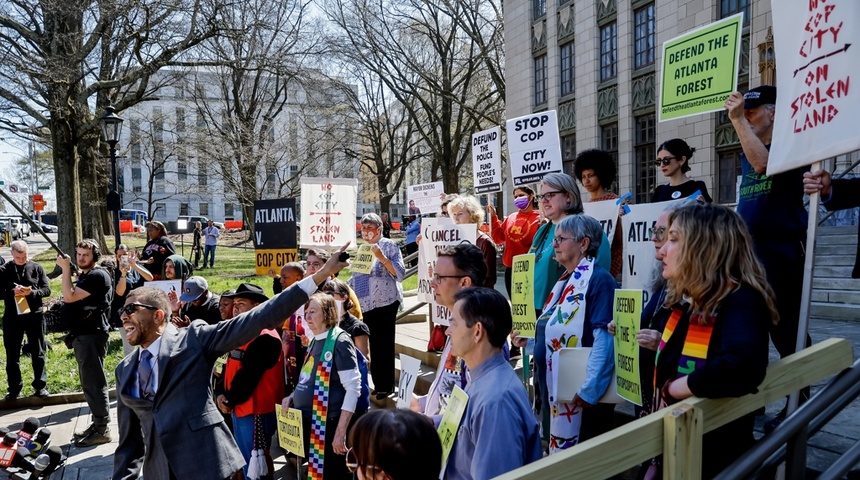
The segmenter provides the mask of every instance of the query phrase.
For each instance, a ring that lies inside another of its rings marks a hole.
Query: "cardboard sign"
[[[613,241],[619,218],[619,206],[616,199],[603,201],[582,203],[585,215],[592,217],[600,223],[611,245]]]
[[[372,244],[361,244],[353,259],[351,259],[350,270],[353,273],[370,274],[375,258],[372,252]]]
[[[519,337],[535,338],[536,314],[534,304],[534,277],[535,253],[513,256],[511,284],[511,296],[513,323],[512,330],[519,331]]]
[[[639,345],[636,339],[641,319],[643,291],[639,290],[619,290],[615,290],[613,319],[615,326],[615,334],[614,338],[615,356],[616,390],[619,396],[637,405],[642,406],[641,380],[639,372]]]
[[[412,185],[407,187],[407,200],[414,203],[415,207],[418,208],[420,213],[427,214],[441,211],[441,196],[444,192],[443,183],[440,181],[431,183]]]
[[[303,438],[303,428],[301,411],[295,408],[291,408],[285,411],[280,405],[276,404],[278,436],[281,447],[288,451],[293,453],[300,457],[305,457]]]
[[[472,135],[472,149],[474,185],[476,194],[484,194],[502,191],[501,161],[500,150],[501,141],[500,128],[496,127]]]
[[[358,180],[346,178],[302,178],[300,182],[301,186],[301,217],[302,221],[301,236],[301,245],[305,248],[315,246],[327,248],[339,247],[348,242],[355,246],[356,232],[356,201]]]
[[[296,232],[297,228],[296,213],[296,198],[291,198],[282,199],[260,200],[254,202],[254,240],[256,263],[255,274],[274,276],[280,273],[281,268],[288,263],[297,261],[298,256]]]
[[[555,109],[512,119],[506,122],[507,139],[509,151],[509,163],[511,167],[513,183],[515,187],[540,181],[547,173],[562,172],[562,161],[557,118]]]
[[[458,386],[455,386],[447,407],[439,425],[438,430],[442,445],[442,472],[444,472],[447,464],[447,460],[455,440],[459,426],[464,415],[469,398],[465,391]]]
[[[409,409],[409,406],[420,369],[421,360],[402,354],[399,356],[400,362],[400,376],[397,394],[397,409]]]
[[[812,1],[808,0],[781,0],[772,2],[773,30],[775,44],[778,90],[772,143],[767,168],[767,175],[783,172],[848,152],[860,149],[860,137],[856,133],[856,128],[860,123],[860,97],[856,84],[860,69],[856,50],[860,44],[860,2],[849,0]],[[852,76],[855,84],[854,90],[849,89]]]
[[[737,87],[743,14],[740,13],[696,29],[664,42],[662,57],[660,103],[658,107],[659,121],[663,121],[722,110],[725,100]]]
[[[427,271],[428,278],[431,278],[436,266],[437,250],[445,246],[455,246],[465,241],[470,243],[475,244],[477,236],[477,224],[454,224],[449,221],[443,223],[442,219],[436,219],[436,223],[430,222],[422,223],[422,241],[418,249],[422,250],[425,263],[423,268]],[[450,313],[447,308],[436,303],[431,291],[430,295],[432,319],[436,324],[445,325],[449,324]]]

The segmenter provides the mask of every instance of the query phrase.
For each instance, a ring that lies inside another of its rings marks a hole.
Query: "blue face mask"
[[[522,210],[523,209],[524,209],[529,205],[530,201],[527,195],[522,197],[519,197],[515,199],[514,203],[517,208]]]

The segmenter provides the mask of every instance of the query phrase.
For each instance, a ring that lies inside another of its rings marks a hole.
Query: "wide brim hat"
[[[236,289],[234,293],[230,294],[225,293],[221,297],[232,298],[245,298],[260,303],[266,302],[269,298],[265,294],[262,288],[254,284],[248,283],[241,283]]]

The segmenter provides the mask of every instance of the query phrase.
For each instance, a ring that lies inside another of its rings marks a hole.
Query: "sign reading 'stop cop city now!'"
[[[254,202],[254,240],[256,259],[256,274],[261,275],[276,275],[284,265],[297,260],[296,221],[296,202],[295,198],[260,200]]]
[[[506,122],[506,129],[513,183],[514,187],[540,181],[547,173],[562,172],[562,165],[560,144],[556,111],[552,110],[511,119]]]
[[[743,14],[741,13],[688,32],[664,43],[661,73],[660,104],[658,110],[659,122],[704,113],[722,110],[726,98],[737,89],[737,83]]]

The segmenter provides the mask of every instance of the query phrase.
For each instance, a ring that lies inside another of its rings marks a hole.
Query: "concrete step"
[[[848,276],[840,278],[824,277],[814,277],[812,283],[812,288],[820,290],[860,290],[860,279],[854,279],[850,278],[850,271]]]
[[[849,225],[847,226],[818,226],[816,230],[818,237],[835,235],[858,234],[858,229],[856,225]]]
[[[815,265],[814,267],[813,274],[815,278],[851,278],[851,274],[853,270],[853,264],[851,265],[830,266],[822,265]]]
[[[420,360],[423,364],[428,366],[435,370],[439,363],[440,354],[433,352],[427,352],[427,346],[430,334],[428,323],[420,324],[416,323],[406,324],[398,324],[396,327],[395,354],[404,354]]]
[[[860,291],[853,290],[813,289],[811,297],[811,302],[816,302],[842,304],[853,304],[860,305]]]
[[[815,252],[816,260],[822,256],[837,255],[854,255],[856,252],[856,242],[849,244],[826,244],[816,245]]]
[[[849,266],[853,267],[855,263],[855,254],[846,255],[848,254],[840,255],[816,255],[814,263],[815,267],[822,266]]]
[[[816,302],[811,302],[810,315],[816,318],[821,318],[831,320],[856,321],[860,320],[860,305],[850,304],[840,304]]]
[[[825,235],[818,235],[816,238],[816,245],[857,245],[858,233],[856,226],[850,233],[837,233]]]

